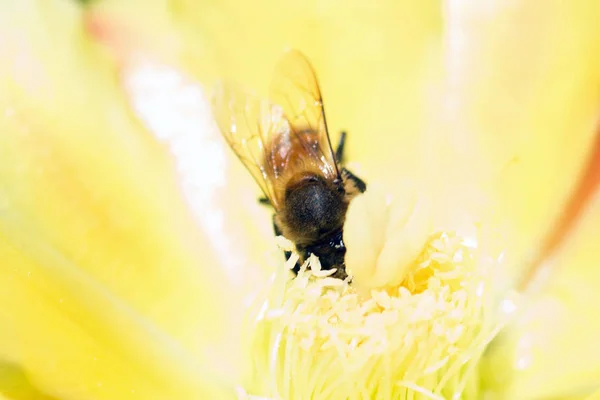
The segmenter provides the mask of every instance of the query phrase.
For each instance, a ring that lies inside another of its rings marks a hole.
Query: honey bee
[[[301,264],[312,254],[318,257],[323,269],[337,269],[333,276],[343,279],[347,277],[344,261],[346,250],[343,240],[343,227],[348,206],[353,198],[366,190],[366,183],[342,166],[346,133],[342,132],[335,153],[331,145],[320,88],[314,69],[303,54],[295,50],[287,51],[275,68],[275,73],[271,84],[269,101],[258,98],[232,85],[220,84],[213,97],[213,109],[215,118],[223,136],[231,148],[257,182],[265,196],[259,201],[274,207],[273,226],[276,236],[281,235],[293,242],[300,259],[293,270],[297,273]],[[285,251],[286,260],[292,253]]]

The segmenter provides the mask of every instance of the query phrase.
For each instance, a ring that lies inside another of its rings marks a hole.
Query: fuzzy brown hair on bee
[[[340,166],[343,162],[346,133],[342,132],[335,153],[331,145],[320,89],[314,70],[307,59],[297,51],[288,51],[276,68],[269,101],[258,99],[233,86],[221,85],[215,93],[213,108],[218,125],[226,141],[257,182],[265,196],[261,201],[272,206],[275,211],[273,222],[275,234],[283,236],[294,243],[302,264],[311,254],[318,256],[323,269],[337,269],[333,277],[346,278],[344,258],[346,250],[343,240],[343,227],[348,206],[353,198],[366,190],[366,184],[347,169]],[[298,272],[299,264],[293,269]],[[292,255],[286,251],[286,257]]]

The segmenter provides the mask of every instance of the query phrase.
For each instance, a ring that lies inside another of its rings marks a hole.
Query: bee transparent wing
[[[340,177],[339,171],[329,137],[322,98],[316,74],[309,61],[299,51],[291,50],[285,54],[277,65],[271,87],[270,94],[272,102],[281,106],[290,126],[290,135],[294,135],[296,140],[300,142],[309,156],[309,161],[317,166],[322,171],[326,178],[334,179]]]
[[[218,126],[223,136],[231,148],[251,174],[267,198],[274,207],[278,208],[278,198],[274,186],[274,181],[277,177],[272,164],[266,155],[269,151],[271,138],[282,130],[289,129],[280,107],[274,106],[242,90],[237,86],[226,83],[222,83],[216,87],[213,97],[213,113]]]

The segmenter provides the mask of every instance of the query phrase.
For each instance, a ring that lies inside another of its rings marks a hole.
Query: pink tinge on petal
[[[586,166],[582,171],[581,177],[565,207],[556,222],[553,228],[549,233],[545,239],[530,269],[521,282],[520,288],[525,289],[537,271],[537,268],[546,260],[552,257],[572,230],[586,208],[593,196],[598,191],[600,184],[600,127],[598,127],[595,141]]]
[[[148,38],[141,32],[136,31],[135,27],[129,24],[107,14],[92,11],[83,17],[85,29],[92,38],[109,50],[110,54],[116,58],[117,63],[122,65],[128,63],[135,57],[140,57],[145,53],[152,53],[156,59],[159,52],[159,45],[152,46],[152,40]]]
[[[109,19],[97,14],[92,13],[86,15],[84,19],[84,25],[86,30],[93,38],[102,43],[108,45],[110,49],[114,51],[119,58],[124,56],[128,52],[131,47],[130,38],[130,34],[125,26],[121,25],[116,21]]]

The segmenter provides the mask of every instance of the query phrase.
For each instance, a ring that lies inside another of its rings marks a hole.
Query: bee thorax
[[[316,180],[303,183],[290,188],[286,192],[284,208],[281,219],[288,231],[291,238],[298,242],[310,243],[318,240],[329,233],[334,231],[342,226],[347,205],[345,204],[343,195],[322,180]]]

